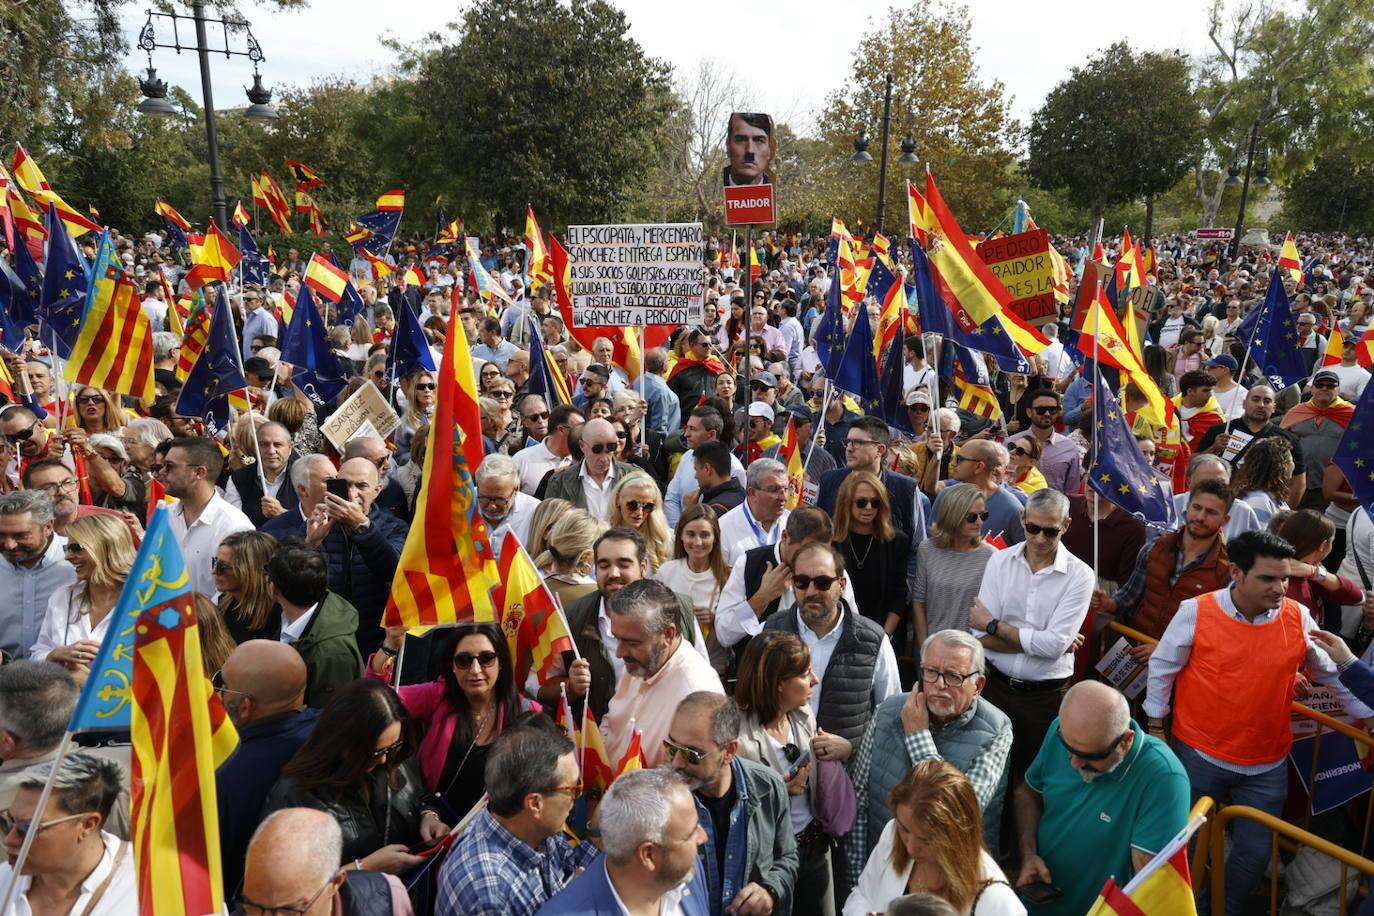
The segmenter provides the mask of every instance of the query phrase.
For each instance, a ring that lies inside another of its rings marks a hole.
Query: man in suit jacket
[[[845,478],[854,470],[867,470],[880,476],[889,491],[893,524],[912,537],[912,555],[926,534],[926,516],[929,511],[929,501],[913,479],[885,468],[886,458],[891,447],[891,432],[880,418],[865,416],[852,421],[846,434],[845,449],[846,466],[826,473],[820,479],[817,506],[833,516],[838,491]]]
[[[636,769],[614,780],[597,809],[602,857],[537,911],[540,916],[581,916],[653,910],[685,916],[707,916],[712,910],[698,850],[707,841],[691,793],[682,777],[669,769]]]
[[[564,498],[571,502],[574,507],[586,510],[596,518],[604,519],[609,516],[610,498],[614,485],[635,469],[632,465],[614,459],[620,441],[614,426],[603,418],[586,421],[580,430],[583,460],[551,476],[542,499]]]

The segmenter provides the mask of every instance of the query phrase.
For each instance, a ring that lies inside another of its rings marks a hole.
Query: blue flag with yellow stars
[[[1282,281],[1282,269],[1276,266],[1270,280],[1265,300],[1260,307],[1247,313],[1235,331],[1236,338],[1245,343],[1254,362],[1275,390],[1280,390],[1305,379],[1308,373],[1298,346],[1297,328],[1292,315],[1286,290]]]
[[[38,317],[42,343],[55,350],[61,359],[68,359],[78,337],[87,299],[87,266],[56,210],[56,206],[50,203],[48,218],[49,241]]]
[[[1332,463],[1339,467],[1345,475],[1356,498],[1369,514],[1374,518],[1374,385],[1366,385],[1352,416],[1332,457]]]
[[[247,386],[239,361],[238,346],[223,283],[214,286],[216,298],[204,347],[189,373],[177,402],[176,413],[181,416],[202,418],[208,435],[215,438],[227,433],[229,420],[229,395]]]
[[[1094,398],[1095,450],[1088,474],[1089,485],[1100,495],[1124,511],[1149,525],[1171,529],[1176,527],[1178,519],[1170,488],[1145,458],[1117,401],[1106,381],[1099,374]]]
[[[326,334],[325,324],[318,311],[308,287],[303,285],[299,288],[292,318],[281,341],[281,360],[293,366],[293,381],[318,408],[326,405],[344,389],[347,378],[340,357],[334,353]]]

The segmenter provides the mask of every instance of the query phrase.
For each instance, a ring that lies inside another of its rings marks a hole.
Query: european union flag
[[[1030,362],[1008,334],[998,318],[991,318],[980,326],[977,331],[965,331],[954,319],[944,299],[939,293],[924,249],[912,238],[910,245],[913,268],[913,279],[920,323],[924,332],[937,334],[970,349],[991,354],[1002,371],[1026,374],[1031,372]]]
[[[873,354],[874,336],[867,303],[859,303],[847,342],[833,378],[834,385],[838,388],[856,395],[866,407],[880,400],[880,394],[877,368]]]
[[[372,231],[373,235],[368,239],[360,243],[359,247],[365,248],[373,254],[380,256],[385,252],[397,232],[403,211],[399,210],[389,211],[378,211],[374,210],[357,218],[356,222]]]
[[[529,393],[541,395],[549,408],[567,403],[551,373],[550,362],[542,340],[542,333],[538,323],[532,314],[526,318],[530,325],[529,377],[526,388]]]
[[[165,216],[163,216],[168,235],[168,243],[178,251],[185,251],[188,246],[188,238],[185,231],[170,219]]]
[[[237,346],[224,284],[216,284],[216,304],[212,312],[205,345],[187,377],[176,407],[176,414],[188,417],[202,417],[209,436],[216,437],[227,432],[229,420],[228,394],[248,386],[240,366]]]
[[[829,290],[827,292],[825,309],[815,331],[815,347],[817,356],[823,368],[826,377],[833,380],[837,373],[844,353],[845,334],[841,301],[841,282],[838,271],[832,271]]]
[[[325,332],[325,324],[318,311],[308,287],[303,284],[299,289],[292,319],[281,341],[281,360],[293,366],[296,370],[292,381],[318,406],[325,406],[344,388],[347,378],[339,357],[333,352]]]
[[[1245,342],[1253,360],[1272,386],[1278,390],[1303,380],[1308,375],[1297,341],[1297,331],[1282,278],[1282,269],[1276,266],[1272,274],[1265,299],[1259,309],[1253,309],[1245,316],[1235,332],[1238,339]]]
[[[262,254],[247,227],[239,226],[239,246],[241,257],[238,267],[243,284],[256,285],[264,285],[271,270],[270,260]]]
[[[388,348],[386,366],[386,381],[389,386],[422,369],[437,374],[437,366],[418,318],[409,300],[403,296],[397,306],[397,324]],[[531,387],[533,384],[536,368],[533,351],[531,357]]]
[[[905,380],[904,335],[899,331],[884,358],[879,381],[880,398],[879,415],[890,426],[908,434],[915,433],[910,422],[905,403]]]
[[[194,595],[182,554],[169,524],[167,507],[159,505],[154,514],[112,613],[108,628],[68,725],[70,732],[124,730],[131,729],[133,700],[132,691],[135,632],[139,618],[150,612],[167,616],[169,627],[194,611]]]
[[[1177,515],[1170,490],[1146,460],[1115,397],[1104,378],[1099,373],[1094,400],[1094,419],[1096,430],[1096,451],[1089,468],[1088,483],[1097,493],[1129,514],[1150,525],[1170,529],[1177,526]]]
[[[37,324],[39,320],[39,310],[44,278],[44,272],[38,265],[26,244],[19,244],[13,251],[14,274],[22,284],[23,290],[22,295],[18,295],[11,301],[12,313],[15,320],[25,327]]]
[[[38,311],[41,339],[63,359],[68,359],[78,337],[87,299],[87,266],[56,210],[56,206],[50,203],[47,224],[49,239],[40,307]]]
[[[1370,515],[1374,517],[1374,385],[1366,385],[1352,416],[1332,457],[1332,463],[1341,469],[1360,503]]]
[[[946,338],[953,337],[956,326],[952,316],[936,290],[926,253],[917,241],[913,238],[909,242],[912,265],[913,288],[920,325],[923,332],[939,335]]]
[[[0,337],[5,347],[16,353],[20,352],[27,336],[25,322],[19,319],[18,312],[28,303],[28,291],[26,286],[8,265],[0,262]]]
[[[335,325],[351,325],[354,319],[366,309],[365,305],[351,279],[347,279],[345,283],[344,289],[336,308],[336,314],[334,320]]]

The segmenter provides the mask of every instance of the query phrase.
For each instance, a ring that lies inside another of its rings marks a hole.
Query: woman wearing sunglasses
[[[427,428],[432,420],[436,399],[437,382],[434,375],[422,370],[407,377],[402,383],[407,403],[400,423],[392,437],[396,447],[394,458],[398,465],[404,465],[409,461],[412,441],[416,431],[422,427]]]
[[[408,850],[435,842],[450,831],[439,816],[437,797],[426,788],[416,765],[405,709],[391,688],[379,681],[362,679],[341,687],[324,707],[313,731],[286,765],[264,804],[263,817],[283,808],[303,807],[326,811],[338,822],[343,835],[342,866],[394,874],[406,873],[425,861]]]
[[[852,583],[859,613],[879,624],[891,636],[900,629],[908,613],[906,571],[910,547],[910,536],[894,526],[887,488],[876,474],[869,471],[854,471],[844,479],[837,494],[834,513],[834,545],[845,558],[845,567]]]
[[[668,561],[672,546],[672,535],[668,527],[658,486],[648,475],[636,470],[623,478],[613,490],[610,502],[609,522],[612,527],[628,527],[640,531],[647,543],[647,554],[651,570],[660,568]]]
[[[118,404],[114,396],[100,389],[89,386],[79,386],[74,390],[73,398],[75,409],[74,414],[68,418],[67,425],[81,427],[87,434],[108,433],[115,433],[127,424],[130,417]]]
[[[1008,466],[1008,483],[1028,495],[1047,486],[1047,482],[1037,464],[1043,452],[1042,444],[1035,435],[1026,435],[1008,444],[1008,449],[1011,459]]]
[[[36,660],[47,660],[64,665],[79,683],[84,683],[107,630],[110,617],[134,560],[136,553],[129,527],[119,518],[111,515],[93,515],[74,519],[67,525],[64,555],[75,571],[75,582],[57,589],[50,596],[46,614],[29,657]]]
[[[835,905],[831,874],[830,840],[814,817],[820,783],[813,776],[812,742],[817,729],[809,701],[818,681],[811,667],[810,651],[797,635],[778,630],[765,630],[751,639],[740,660],[734,697],[742,713],[737,755],[772,768],[786,784],[790,798],[790,814],[800,859],[793,895],[793,916],[834,916]]]
[[[435,651],[444,664],[437,678],[427,683],[401,686],[395,690],[409,717],[423,724],[424,736],[418,748],[419,767],[427,787],[438,794],[445,815],[452,820],[462,819],[485,792],[484,769],[489,746],[521,712],[540,708],[520,695],[506,639],[495,623],[461,625],[445,631]],[[404,636],[404,628],[389,628],[382,649],[372,655],[366,670],[368,678],[386,681],[392,676],[393,663]]]
[[[252,639],[278,639],[280,632],[280,609],[269,594],[265,568],[278,547],[276,538],[264,532],[249,530],[230,534],[222,540],[211,563],[215,587],[218,592],[218,609],[235,644]]]
[[[982,526],[988,515],[985,497],[979,488],[970,484],[958,484],[944,490],[930,536],[919,545],[917,567],[911,598],[917,646],[922,646],[929,634],[947,629],[967,630],[969,607],[978,593],[986,564],[996,550],[983,539]]]

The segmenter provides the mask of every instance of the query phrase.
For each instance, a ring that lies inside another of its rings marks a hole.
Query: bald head
[[[244,868],[243,897],[268,906],[303,906],[333,875],[337,884],[342,882],[343,874],[340,870],[343,848],[341,829],[334,817],[322,810],[299,808],[286,808],[273,813],[261,823],[248,845]],[[333,911],[333,896],[326,892],[309,913],[329,913]]]
[[[348,460],[356,458],[363,458],[375,464],[379,463],[381,459],[390,453],[385,442],[382,438],[363,436],[356,436],[346,442],[343,453],[343,459]]]
[[[1060,708],[1060,728],[1066,742],[1072,747],[1098,751],[1130,728],[1130,715],[1128,702],[1121,692],[1102,682],[1086,680],[1074,685],[1065,695]]]
[[[226,688],[250,698],[254,719],[301,707],[307,680],[307,669],[302,657],[292,646],[276,640],[255,639],[244,642],[235,649],[224,663],[222,674]]]

